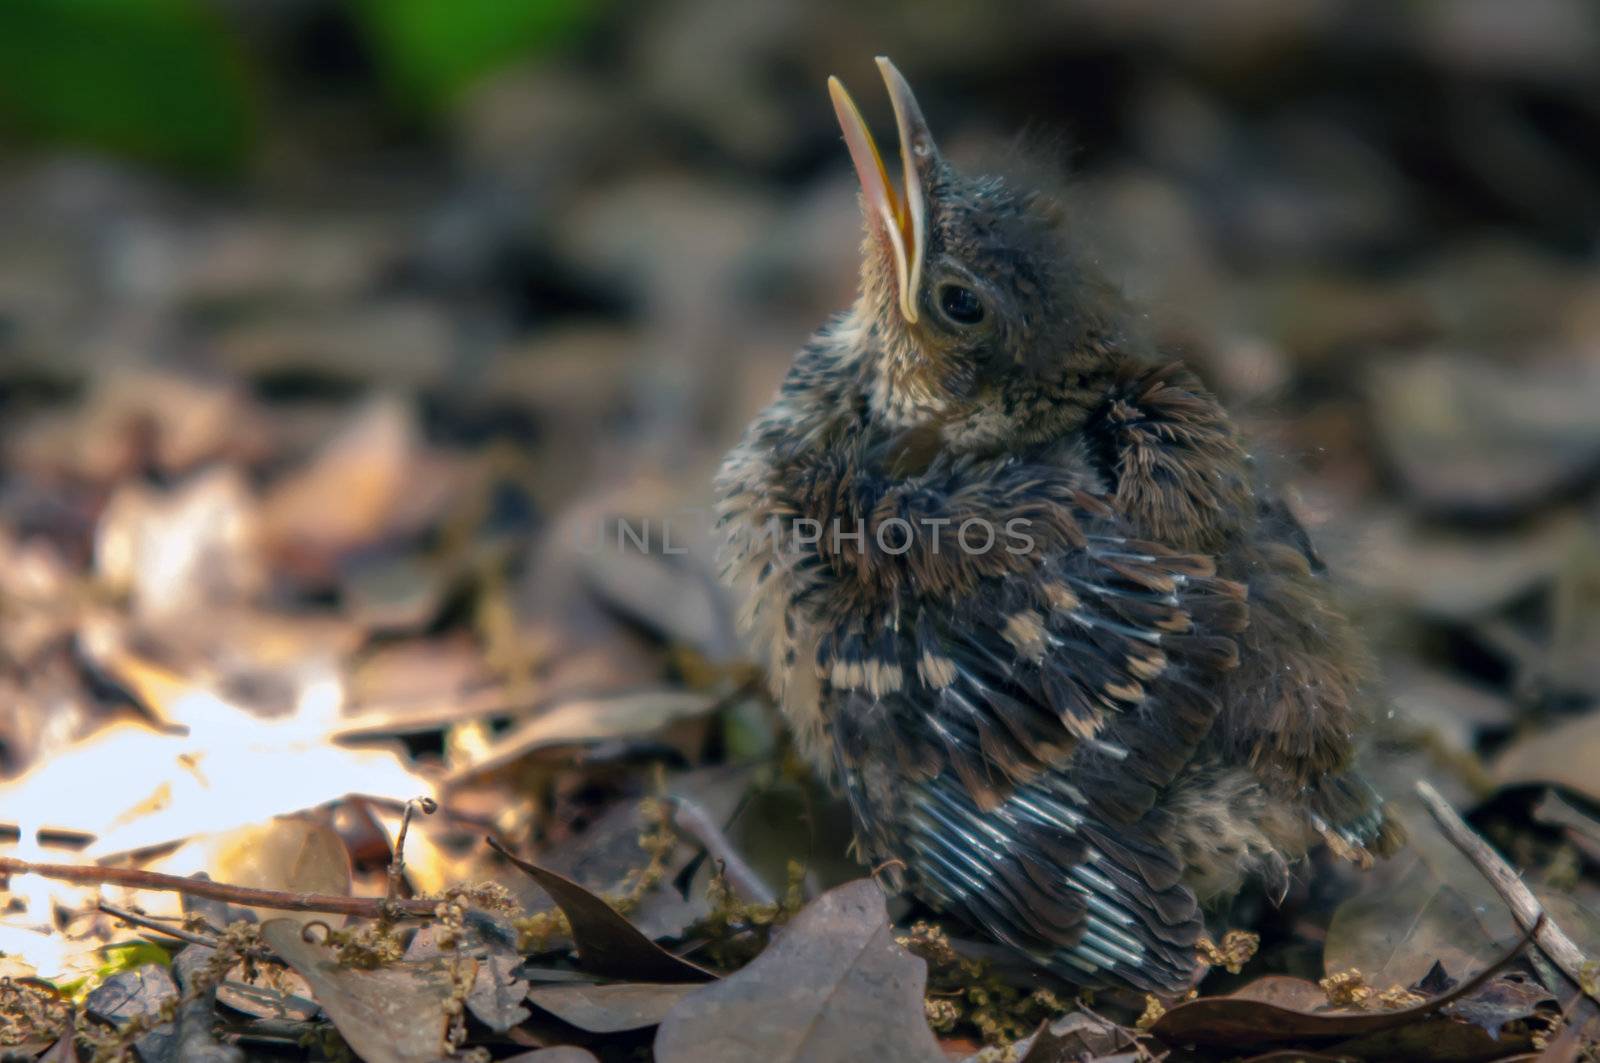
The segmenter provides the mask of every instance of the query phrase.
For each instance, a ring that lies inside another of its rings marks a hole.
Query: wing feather
[[[1204,926],[1177,856],[1162,842],[1159,797],[1194,755],[1219,713],[1214,676],[1238,662],[1236,635],[1249,619],[1242,586],[1215,577],[1211,559],[1121,537],[1093,512],[1073,515],[1085,532],[1079,546],[1066,546],[1031,570],[987,577],[959,602],[897,599],[893,610],[851,617],[820,642],[818,668],[838,773],[850,798],[864,845],[932,903],[982,927],[999,940],[1080,982],[1118,981],[1154,991],[1179,992],[1191,985],[1198,968],[1193,947]],[[898,684],[871,680],[893,674]]]

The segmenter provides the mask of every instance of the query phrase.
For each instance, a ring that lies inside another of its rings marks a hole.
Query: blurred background
[[[15,780],[125,718],[199,734],[218,703],[261,720],[318,718],[350,756],[375,740],[403,742],[390,768],[448,780],[456,813],[553,846],[645,781],[641,757],[688,769],[768,755],[781,740],[750,687],[704,548],[711,472],[810,331],[853,298],[860,229],[854,178],[823,89],[827,74],[843,76],[879,130],[893,129],[871,57],[888,53],[910,79],[947,154],[973,168],[1024,131],[1070,170],[1081,231],[1168,350],[1192,362],[1255,432],[1376,640],[1396,706],[1383,737],[1395,787],[1434,774],[1458,802],[1502,794],[1521,825],[1537,781],[1599,800],[1600,716],[1600,356],[1600,10],[1586,0],[1272,0],[956,3],[741,0],[5,0],[0,28],[0,772]],[[65,837],[120,853],[219,825],[186,821],[124,835],[148,783],[79,806],[68,783],[31,805]],[[688,555],[596,548],[607,520],[674,516]],[[399,801],[424,788],[410,776],[362,775],[354,761],[328,769]],[[326,801],[320,790],[250,805],[257,817]],[[1571,824],[1532,836],[1563,845]],[[1600,839],[1575,850],[1592,871]],[[564,751],[529,777],[530,756]]]

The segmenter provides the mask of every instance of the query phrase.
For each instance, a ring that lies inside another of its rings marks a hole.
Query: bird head
[[[1030,177],[961,174],[943,158],[907,81],[886,57],[876,61],[887,88],[898,131],[898,184],[856,104],[837,77],[829,80],[830,93],[860,184],[865,226],[860,313],[882,361],[882,404],[902,421],[983,417],[992,429],[1005,418],[1026,420],[1026,409],[1059,403],[1063,391],[1086,387],[1119,339],[1121,318],[1115,295],[1067,239],[1066,211],[1056,190]]]

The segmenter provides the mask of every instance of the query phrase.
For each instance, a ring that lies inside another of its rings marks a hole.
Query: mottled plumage
[[[881,60],[899,125],[906,185],[895,190],[851,101],[835,83],[834,98],[862,183],[868,220],[860,300],[802,348],[776,399],[754,421],[717,478],[729,578],[803,753],[849,797],[861,854],[892,888],[904,887],[1074,980],[1178,993],[1195,980],[1201,904],[1257,874],[1281,893],[1291,864],[1320,837],[1338,854],[1363,863],[1399,842],[1376,795],[1349,767],[1371,696],[1362,646],[1337,608],[1304,532],[1261,479],[1230,417],[1190,371],[1148,358],[1127,332],[1121,301],[1074,249],[1059,201],[1046,189],[1000,177],[964,178],[941,160],[906,84]]]

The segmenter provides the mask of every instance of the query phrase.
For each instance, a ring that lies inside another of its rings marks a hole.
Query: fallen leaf
[[[531,982],[541,984],[596,984],[596,977],[590,973],[567,968],[542,966],[525,962],[513,971],[517,976]]]
[[[1437,354],[1405,361],[1385,359],[1375,362],[1369,392],[1378,434],[1410,496],[1433,514],[1503,519],[1523,513],[1588,481],[1600,468],[1600,424],[1592,415],[1600,396],[1600,368],[1577,360],[1564,364],[1510,366],[1453,354]]]
[[[1384,668],[1383,687],[1394,709],[1394,717],[1388,723],[1389,729],[1417,741],[1437,740],[1452,751],[1467,754],[1474,750],[1478,735],[1484,731],[1509,730],[1515,721],[1515,708],[1510,699],[1483,685],[1466,682],[1446,672],[1411,663],[1395,662]]]
[[[319,1007],[310,997],[311,991],[303,979],[291,969],[286,971],[272,967],[273,974],[300,992],[289,992],[273,986],[250,983],[230,977],[219,984],[216,993],[217,1002],[256,1018],[277,1018],[300,1022],[308,1022],[315,1018]],[[242,974],[236,967],[233,973]]]
[[[1570,892],[1559,891],[1543,884],[1529,884],[1549,918],[1567,934],[1585,955],[1593,957],[1600,953],[1600,899],[1592,889],[1579,893],[1576,887]]]
[[[717,699],[701,693],[663,689],[603,698],[582,698],[563,702],[505,731],[484,756],[448,774],[443,784],[456,785],[508,765],[533,752],[550,747],[623,737],[648,735],[676,721],[707,713],[717,705]]]
[[[532,1003],[572,1025],[593,1033],[612,1033],[657,1026],[680,1000],[699,988],[698,983],[660,983],[569,984],[533,987],[526,995]]]
[[[599,1063],[596,1057],[586,1050],[573,1046],[556,1046],[558,1047],[543,1048],[505,1058],[499,1063]]]
[[[411,716],[433,711],[434,717],[421,723],[423,731],[479,715],[508,712],[519,706],[518,694],[498,682],[484,660],[481,647],[464,632],[451,632],[443,634],[393,639],[365,648],[359,657],[350,662],[348,684],[350,705],[346,717],[386,713],[393,721],[394,730],[376,729],[381,734],[405,733]]]
[[[804,908],[759,957],[728,978],[690,994],[664,1019],[654,1043],[656,1058],[663,1063],[742,1063],[756,1058],[771,1063],[860,1059],[883,1063],[943,1061],[944,1056],[924,1017],[925,964],[895,943],[882,890],[868,878],[833,889]]]
[[[658,820],[647,813],[638,799],[624,799],[616,803],[582,831],[557,842],[539,853],[539,865],[561,874],[603,896],[626,890],[639,869],[653,856],[640,845],[640,836],[658,827]],[[706,892],[711,870],[704,861],[685,892],[674,885],[696,857],[698,848],[680,842],[668,855],[663,866],[663,884],[647,892],[629,913],[629,921],[652,940],[680,937],[687,927],[710,912]],[[750,794],[758,768],[747,764],[715,766],[670,777],[668,796],[693,802],[716,822],[728,822]],[[782,825],[770,823],[742,833],[774,835],[761,841],[784,852],[772,881],[781,881],[787,858],[793,854],[792,843],[786,843]],[[529,881],[524,891],[513,888],[520,902],[530,910],[539,910],[550,905],[549,897]],[[743,855],[754,856],[746,838],[737,832],[733,839]],[[741,812],[735,826],[748,825],[747,815]],[[790,824],[800,812],[791,809]]]
[[[1566,802],[1552,790],[1546,790],[1539,802],[1532,810],[1533,818],[1539,822],[1562,828],[1568,841],[1576,846],[1593,863],[1600,864],[1600,820]]]
[[[43,417],[29,424],[18,443],[16,459],[24,466],[58,469],[101,483],[124,477],[146,458],[169,474],[179,474],[212,462],[248,458],[260,450],[264,437],[263,413],[237,384],[148,366],[130,367],[114,366],[93,375],[91,392],[82,406],[68,414]]]
[[[431,1063],[445,1054],[444,1041],[448,1023],[446,1005],[453,994],[452,960],[440,959],[416,963],[399,963],[368,971],[341,966],[333,949],[303,939],[301,923],[285,919],[274,919],[261,926],[262,941],[307,981],[317,1001],[357,1056],[368,1063]]]
[[[1410,837],[1407,850],[1361,880],[1358,892],[1338,906],[1329,924],[1322,961],[1326,975],[1355,968],[1362,973],[1368,984],[1380,990],[1419,982],[1437,960],[1452,974],[1476,969],[1500,953],[1519,934],[1513,919],[1491,885],[1425,815],[1404,817]]]
[[[516,977],[513,972],[520,962],[520,957],[499,953],[493,953],[479,959],[475,981],[466,1001],[467,1007],[478,1020],[497,1033],[502,1033],[526,1019],[530,1011],[521,1003],[527,997],[528,983]]]
[[[611,608],[657,633],[665,641],[697,650],[713,663],[730,663],[743,658],[727,599],[718,586],[714,567],[704,560],[711,552],[706,546],[706,522],[690,514],[670,514],[660,517],[637,518],[606,516],[596,533],[606,537],[603,547],[581,551],[584,579],[593,592]]]
[[[605,901],[566,877],[518,858],[490,838],[490,846],[534,879],[554,900],[568,918],[582,966],[604,977],[626,980],[666,982],[702,981],[714,979],[714,974],[667,951],[644,935]]]
[[[213,880],[244,886],[292,892],[347,896],[351,893],[351,862],[341,837],[324,818],[311,814],[278,817],[266,823],[248,826],[204,841],[202,848],[209,853],[207,870]],[[326,918],[313,912],[287,915],[270,909],[253,909],[261,920],[283,916],[303,923]]]
[[[263,499],[261,511],[263,543],[270,555],[314,575],[328,575],[339,556],[372,543],[400,538],[421,528],[438,512],[458,485],[440,457],[427,451],[411,405],[395,396],[379,396],[369,401],[305,467],[276,483]]]
[[[1313,1011],[1328,1008],[1328,995],[1320,985],[1302,978],[1284,975],[1267,975],[1255,979],[1236,990],[1230,995],[1233,999],[1248,1000],[1294,1010]]]
[[[1412,1007],[1384,1011],[1327,1009],[1325,997],[1313,983],[1278,975],[1249,984],[1233,995],[1203,998],[1182,1003],[1166,1011],[1149,1030],[1165,1044],[1262,1051],[1291,1046],[1332,1049],[1344,1042],[1425,1024],[1463,1027],[1485,1037],[1480,1027],[1436,1014],[1443,1008],[1477,990],[1526,946],[1532,934],[1525,934],[1509,949],[1453,990]],[[1321,999],[1323,1007],[1314,1009],[1314,1001]]]
[[[79,1057],[76,1046],[77,1024],[70,1015],[65,1031],[52,1046],[39,1055],[35,1063],[78,1063]]]
[[[1456,621],[1482,617],[1556,577],[1563,559],[1590,537],[1589,521],[1580,514],[1563,511],[1516,528],[1466,531],[1436,527],[1408,514],[1391,513],[1368,521],[1360,533],[1344,543],[1329,542],[1328,559],[1332,569],[1345,573],[1379,601],[1395,601],[1429,615]]]
[[[497,1033],[503,1033],[527,1019],[530,1013],[523,1003],[530,986],[517,970],[522,965],[522,957],[513,946],[515,931],[507,927],[486,933],[482,929],[486,913],[474,912],[462,930],[447,932],[437,925],[424,926],[413,937],[406,950],[405,959],[413,962],[454,956],[459,953],[477,960],[477,973],[465,1003],[475,1017]],[[440,947],[441,935],[447,934],[452,941],[449,947]]]
[[[1525,1031],[1506,1031],[1499,1037],[1493,1037],[1477,1024],[1461,1020],[1439,1017],[1398,1026],[1334,1045],[1329,1051],[1347,1059],[1395,1061],[1401,1063],[1533,1063],[1536,1046],[1530,1033]]]
[[[1504,1027],[1509,1023],[1526,1020],[1537,1013],[1544,1004],[1555,1005],[1555,998],[1549,990],[1516,973],[1508,973],[1494,979],[1474,992],[1444,1008],[1443,1013],[1476,1024],[1493,1039],[1499,1040]]]
[[[389,632],[414,631],[426,627],[435,617],[449,587],[448,574],[417,551],[408,550],[361,551],[338,564],[338,579],[342,601],[351,620],[365,629]]]
[[[1073,1012],[1054,1020],[1043,1023],[1035,1033],[1015,1047],[1020,1052],[1019,1063],[1073,1063],[1085,1059],[1102,1059],[1135,1047],[1136,1042],[1132,1032],[1108,1020],[1081,1012]]]
[[[135,969],[116,972],[88,994],[84,1004],[87,1015],[120,1027],[137,1018],[156,1015],[178,998],[178,988],[169,970],[160,964],[146,964]],[[176,1028],[170,1023],[164,1023],[139,1036],[136,1042],[141,1056],[147,1059],[169,1058],[177,1036]]]
[[[1503,787],[1544,783],[1560,786],[1595,802],[1600,802],[1600,773],[1596,772],[1595,765],[1600,762],[1600,713],[1591,713],[1554,727],[1528,734],[1510,743],[1490,765],[1491,776],[1496,785]]]

